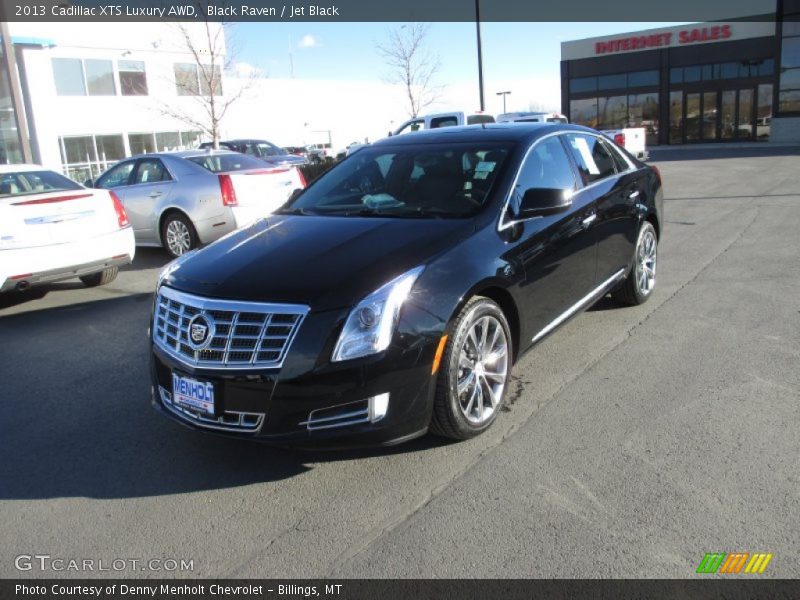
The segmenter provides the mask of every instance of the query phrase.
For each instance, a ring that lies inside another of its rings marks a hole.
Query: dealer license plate
[[[212,383],[200,381],[191,378],[183,377],[174,373],[172,374],[173,388],[173,402],[181,406],[199,411],[210,415],[214,415],[214,387]]]

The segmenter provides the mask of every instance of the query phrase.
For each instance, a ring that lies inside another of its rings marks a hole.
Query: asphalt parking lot
[[[764,577],[800,577],[800,367],[800,202],[799,149],[654,151],[665,185],[665,226],[659,254],[658,288],[642,307],[621,308],[606,298],[545,340],[516,364],[510,405],[486,436],[455,445],[430,436],[391,450],[333,452],[287,450],[201,435],[168,422],[149,408],[147,323],[152,290],[166,253],[139,248],[136,260],[108,287],[85,290],[77,281],[0,298],[0,537],[0,577],[113,575],[117,573],[17,571],[15,556],[42,554],[69,559],[192,559],[193,572],[121,571],[123,576],[276,577],[692,577],[705,552],[768,552],[774,555]]]

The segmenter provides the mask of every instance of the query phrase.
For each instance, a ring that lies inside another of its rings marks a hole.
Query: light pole
[[[480,102],[480,110],[482,113],[485,109],[483,78],[482,51],[480,17],[480,9],[479,4],[480,0],[475,0],[476,27],[477,37],[478,63],[479,90]]]
[[[503,113],[506,113],[506,96],[512,93],[510,92],[512,91],[500,91],[502,92],[497,92],[496,95],[501,96],[502,96],[503,100]]]

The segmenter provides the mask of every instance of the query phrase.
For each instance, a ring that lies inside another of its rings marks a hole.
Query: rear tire
[[[178,212],[171,212],[165,217],[161,227],[161,239],[163,247],[174,257],[178,257],[196,248],[199,244],[199,240],[195,229],[190,219],[183,214]]]
[[[108,284],[115,280],[119,271],[118,267],[111,267],[100,272],[78,277],[84,285],[88,287],[94,287]]]
[[[511,367],[512,348],[510,331],[506,318],[498,305],[488,298],[477,296],[468,301],[448,329],[449,333],[437,381],[430,431],[434,434],[453,439],[464,440],[478,435],[490,427],[496,418],[505,398]]]
[[[612,292],[612,297],[618,302],[630,306],[643,304],[649,299],[656,284],[657,245],[658,241],[654,226],[649,222],[645,221],[640,228],[634,255],[633,265],[628,275],[621,285]]]

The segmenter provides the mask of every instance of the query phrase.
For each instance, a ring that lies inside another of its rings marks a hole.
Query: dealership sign
[[[673,32],[666,32],[647,35],[620,38],[612,40],[595,42],[595,54],[631,51],[671,46],[673,41]],[[707,27],[687,29],[678,31],[676,40],[679,45],[702,42],[720,41],[730,39],[732,35],[732,25],[716,25]]]
[[[759,37],[770,37],[775,35],[775,22],[755,22],[737,21],[729,23],[704,23],[648,30],[640,32],[572,41],[562,43],[562,60],[571,60],[591,57],[675,47],[682,47],[699,44],[738,40]]]

